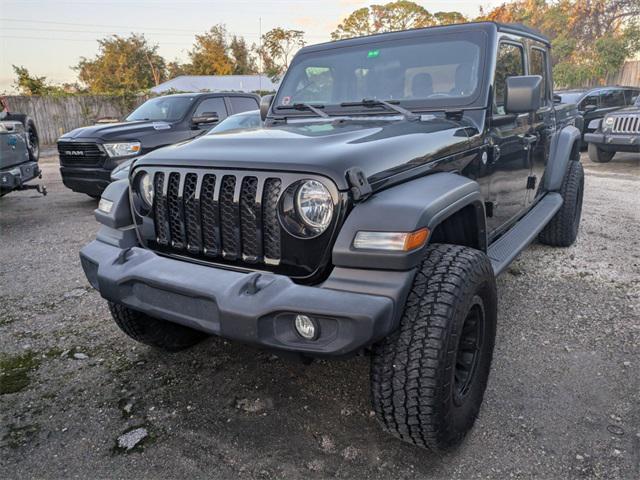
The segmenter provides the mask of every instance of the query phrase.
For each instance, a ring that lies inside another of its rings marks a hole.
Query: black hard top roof
[[[299,53],[305,53],[324,50],[330,48],[345,46],[352,46],[387,40],[393,40],[409,38],[426,33],[448,32],[482,30],[493,30],[527,37],[550,46],[550,40],[539,32],[533,29],[520,24],[509,24],[493,22],[469,22],[467,23],[412,29],[395,32],[381,33],[347,39],[328,42],[307,46],[301,49]]]

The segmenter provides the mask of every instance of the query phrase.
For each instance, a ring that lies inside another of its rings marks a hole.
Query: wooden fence
[[[10,96],[6,98],[12,112],[25,113],[34,119],[38,130],[41,144],[45,145],[54,144],[59,136],[76,128],[93,124],[98,120],[106,117],[121,118],[131,111],[131,100],[123,97],[78,95],[76,96],[55,97],[25,96]],[[138,104],[147,99],[142,97],[138,100],[134,100],[134,104]]]
[[[614,85],[627,86],[640,87],[640,60],[626,61],[622,69],[615,74],[612,74],[607,77],[604,83],[594,80],[585,85],[585,87],[594,87],[604,85]]]

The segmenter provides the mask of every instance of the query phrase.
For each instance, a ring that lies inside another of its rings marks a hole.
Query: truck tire
[[[480,409],[490,369],[496,331],[497,309],[496,281],[489,258],[482,252],[471,248],[447,244],[435,244],[429,247],[418,271],[405,305],[399,328],[373,348],[371,366],[371,393],[374,410],[384,430],[409,443],[438,451],[446,450],[460,443],[474,423]]]
[[[108,302],[112,317],[120,329],[131,338],[141,343],[172,352],[179,351],[190,347],[205,339],[208,335],[202,332],[177,324],[157,319],[117,303]]]
[[[606,163],[612,160],[612,159],[616,152],[611,152],[605,151],[597,147],[595,144],[589,143],[588,146],[588,154],[591,161],[597,163]]]
[[[576,240],[580,223],[584,188],[584,171],[581,163],[577,161],[570,161],[562,183],[560,193],[563,199],[563,205],[540,233],[538,239],[541,243],[552,246],[563,247],[571,246]]]

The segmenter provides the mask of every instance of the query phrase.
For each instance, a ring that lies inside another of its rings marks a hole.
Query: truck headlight
[[[139,154],[141,149],[141,142],[123,142],[121,143],[108,143],[102,144],[105,150],[109,157],[123,157],[135,155]]]
[[[153,204],[154,194],[154,188],[152,178],[148,173],[144,172],[139,176],[137,180],[138,184],[138,190],[142,199],[146,204],[150,208]]]
[[[615,122],[615,121],[614,117],[606,117],[604,120],[603,124],[604,128],[608,129],[612,128]]]
[[[314,180],[307,180],[298,188],[295,199],[296,210],[302,221],[317,234],[323,232],[329,225],[331,221],[333,213],[333,201],[330,193],[327,189],[321,182]]]

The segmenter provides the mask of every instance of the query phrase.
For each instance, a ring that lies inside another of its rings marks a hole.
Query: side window
[[[626,90],[625,89],[626,103],[628,105],[633,105],[640,92],[640,90],[630,89]]]
[[[625,105],[624,91],[620,89],[612,89],[610,90],[606,90],[602,92],[600,101],[603,108],[620,107]]]
[[[209,98],[202,101],[198,106],[193,116],[200,116],[204,113],[209,112],[216,112],[218,115],[220,121],[227,117],[227,112],[224,101],[223,97],[216,97],[214,98]]]
[[[248,97],[237,97],[229,97],[230,102],[234,113],[239,113],[252,110],[255,110],[259,108],[259,106],[255,98]]]
[[[530,66],[529,70],[531,75],[539,75],[542,77],[541,100],[541,105],[547,105],[547,96],[548,84],[546,64],[546,51],[536,48],[531,49],[530,62]]]
[[[496,113],[500,114],[504,114],[504,101],[506,86],[506,78],[513,76],[519,76],[524,75],[524,58],[522,46],[509,43],[502,43],[499,47],[498,55],[496,65],[495,79],[494,84]]]
[[[599,94],[597,93],[595,94],[591,94],[587,96],[580,102],[579,109],[580,111],[584,111],[587,107],[592,106],[596,107],[596,109],[599,105]]]

